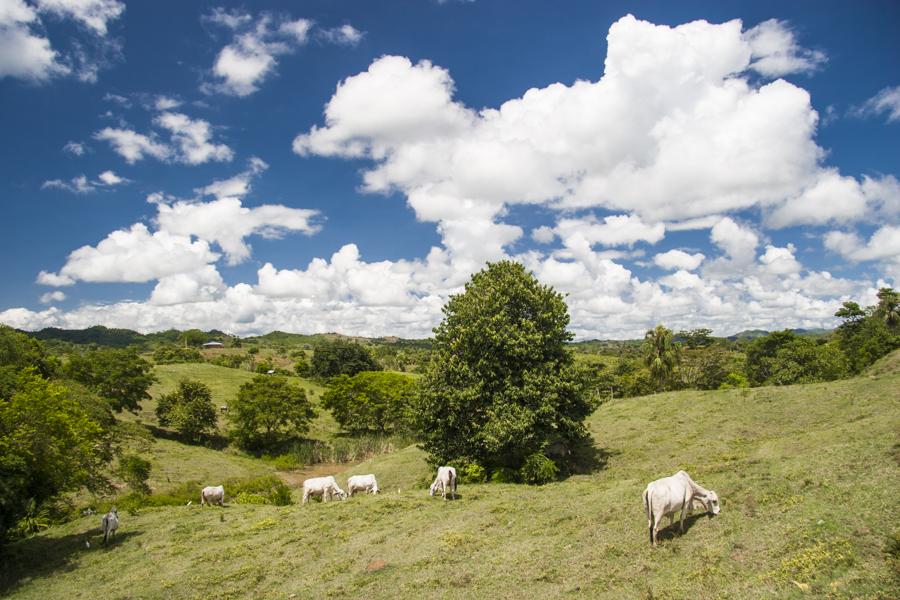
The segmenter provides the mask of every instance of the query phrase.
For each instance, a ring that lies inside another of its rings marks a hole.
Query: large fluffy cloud
[[[148,300],[79,307],[71,311],[10,309],[0,319],[22,327],[51,325],[77,327],[100,322],[148,330],[170,327],[218,327],[241,333],[335,330],[353,334],[427,336],[440,318],[440,307],[487,260],[515,258],[565,295],[578,337],[636,337],[658,321],[677,329],[707,325],[720,335],[746,328],[815,327],[832,324],[835,308],[848,298],[869,304],[877,285],[868,274],[842,278],[804,264],[807,242],[772,240],[769,230],[785,236],[795,227],[842,227],[825,237],[825,246],[848,260],[890,263],[896,245],[900,187],[893,176],[852,178],[827,164],[827,153],[814,140],[818,117],[804,88],[773,76],[811,72],[823,64],[824,55],[803,48],[787,24],[772,20],[747,30],[739,20],[716,25],[700,21],[676,27],[658,26],[626,16],[611,26],[602,78],[536,88],[495,108],[476,110],[458,101],[450,72],[428,61],[387,55],[339,83],[324,111],[324,122],[307,127],[293,139],[297,155],[363,160],[362,191],[373,193],[401,192],[419,220],[434,223],[442,242],[424,257],[374,262],[351,240],[328,258],[313,258],[306,266],[265,264],[257,270],[256,283],[225,284],[215,267],[218,249],[231,264],[248,258],[248,236],[316,231],[315,213],[285,206],[245,206],[242,200],[265,163],[195,190],[210,201],[184,201],[157,194],[157,231],[119,231],[153,246],[161,235],[201,248],[198,258],[170,271],[151,273],[157,284]],[[234,32],[233,44],[244,53],[244,34],[265,44],[287,43],[279,22],[242,13],[219,11],[216,22]],[[231,93],[251,92],[271,73],[276,54],[264,47],[258,65],[251,61]],[[90,270],[71,258],[58,273],[41,272],[39,282],[69,286]],[[85,264],[126,252],[105,241],[84,251]],[[516,214],[541,214],[546,221],[530,225],[532,247]],[[868,242],[849,230],[874,221],[880,223]],[[700,252],[683,250],[707,234],[710,244]],[[299,43],[309,29],[297,26],[292,34]],[[537,209],[513,210],[524,203]]]

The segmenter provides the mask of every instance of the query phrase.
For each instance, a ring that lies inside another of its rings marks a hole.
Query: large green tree
[[[360,344],[345,339],[337,339],[329,341],[325,341],[317,345],[314,349],[311,365],[311,371],[314,376],[322,378],[334,377],[340,375],[351,375],[365,371],[379,371],[383,369],[372,356],[368,349]]]
[[[135,412],[139,410],[141,401],[150,398],[149,388],[156,380],[152,373],[152,365],[138,355],[136,351],[127,349],[97,349],[79,353],[70,354],[64,370],[67,376],[85,385],[102,397],[108,400],[115,411],[129,410]]]
[[[359,373],[351,377],[340,376],[333,379],[322,397],[322,405],[330,411],[344,430],[355,433],[370,431],[385,433],[409,429],[412,423],[416,383],[412,377],[394,372],[378,372],[368,371]]]
[[[187,439],[193,441],[200,441],[215,429],[217,420],[217,414],[212,399],[212,393],[210,388],[202,382],[184,379],[179,382],[175,391],[161,396],[158,401],[156,412],[159,421],[162,426],[170,426]]]
[[[564,464],[573,450],[587,435],[583,421],[595,408],[584,373],[577,369],[566,343],[574,337],[566,328],[570,319],[562,295],[540,282],[520,264],[508,260],[490,264],[467,282],[464,293],[452,296],[443,308],[444,319],[436,329],[430,362],[422,381],[418,410],[423,446],[433,463],[474,462],[489,470],[504,468],[520,469],[529,457],[542,453]]]
[[[14,392],[8,396],[0,396],[0,539],[6,536],[7,532],[25,513],[29,504],[39,507],[63,492],[76,490],[84,486],[96,491],[106,488],[107,481],[102,475],[105,466],[112,458],[111,434],[107,428],[110,415],[104,420],[97,417],[98,406],[86,407],[75,393],[63,385],[43,378],[32,368],[26,368],[18,374]]]
[[[242,447],[255,450],[270,447],[278,442],[286,436],[303,434],[308,430],[310,421],[316,416],[303,388],[290,384],[285,377],[273,375],[258,375],[241,386],[237,397],[229,406],[228,415],[233,424],[232,434]]]
[[[674,336],[672,331],[660,324],[646,332],[642,348],[644,362],[649,369],[656,386],[657,391],[663,390],[670,379],[680,361],[680,349],[674,342]]]
[[[851,301],[844,302],[842,306],[834,315],[844,320],[837,330],[840,348],[846,356],[850,373],[858,373],[878,359],[900,346],[900,295],[891,288],[881,288],[878,293],[878,304],[864,308]]]

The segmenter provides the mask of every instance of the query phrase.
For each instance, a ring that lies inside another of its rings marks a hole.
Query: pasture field
[[[97,516],[86,517],[7,546],[0,557],[0,594],[15,598],[202,598],[406,597],[489,598],[581,597],[600,598],[896,598],[900,580],[900,376],[896,356],[863,377],[830,383],[708,392],[689,391],[615,400],[600,407],[589,420],[601,464],[595,471],[541,487],[501,484],[461,484],[456,502],[427,497],[431,471],[416,447],[371,459],[337,476],[343,486],[348,474],[376,473],[384,494],[304,506],[230,505],[225,508],[163,507],[122,514],[118,539],[108,547],[101,547]],[[716,517],[690,516],[684,536],[669,528],[660,531],[660,548],[651,548],[640,496],[647,482],[684,468],[702,485],[719,492],[723,512]]]

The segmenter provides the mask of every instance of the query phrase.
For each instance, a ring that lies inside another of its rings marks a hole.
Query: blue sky
[[[104,325],[150,330],[199,327],[249,334],[274,330],[424,337],[440,319],[440,306],[488,261],[514,257],[567,296],[574,331],[581,338],[634,338],[659,321],[673,328],[710,327],[719,335],[746,329],[833,326],[833,313],[844,299],[873,304],[875,291],[900,279],[900,42],[895,35],[900,9],[896,2],[466,2],[423,0],[368,2],[141,3],[118,0],[0,0],[0,189],[5,217],[0,222],[0,322],[27,329]]]

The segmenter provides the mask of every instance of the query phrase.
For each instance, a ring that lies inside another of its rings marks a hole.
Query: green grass
[[[588,422],[606,462],[604,469],[541,487],[493,484],[460,486],[458,501],[444,502],[426,495],[430,474],[421,452],[412,447],[362,463],[337,477],[342,486],[347,474],[375,472],[385,493],[332,503],[285,507],[234,505],[221,509],[169,507],[122,515],[120,538],[109,548],[100,547],[96,516],[75,521],[8,546],[0,560],[0,592],[15,598],[178,598],[403,597],[496,598],[575,597],[606,598],[895,598],[900,581],[900,558],[890,553],[900,528],[900,374],[890,367],[870,376],[826,384],[717,392],[683,392],[616,400],[600,408]],[[683,468],[704,486],[717,490],[723,507],[719,517],[693,516],[684,535],[663,529],[659,548],[651,549],[640,495],[647,482]]]

